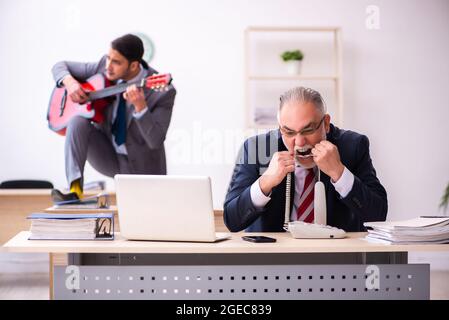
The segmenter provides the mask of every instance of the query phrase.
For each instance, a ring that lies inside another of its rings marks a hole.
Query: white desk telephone
[[[325,190],[324,184],[320,180],[320,170],[318,170],[318,180],[315,184],[314,189],[314,217],[315,223],[308,223],[301,221],[290,221],[291,185],[292,176],[290,172],[287,176],[286,187],[286,198],[285,209],[284,230],[289,231],[294,238],[313,238],[317,239],[322,238],[343,238],[347,236],[344,230],[326,225],[327,221],[327,214]],[[295,145],[295,161],[297,157],[308,157],[312,156],[309,149],[309,152],[305,154],[300,152],[298,147]]]

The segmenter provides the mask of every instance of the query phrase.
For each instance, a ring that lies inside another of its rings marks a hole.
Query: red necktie
[[[314,190],[315,174],[313,168],[312,169],[308,169],[308,173],[305,179],[304,186],[302,193],[300,197],[299,203],[297,211],[297,220],[303,221],[309,223],[313,223],[314,219]]]

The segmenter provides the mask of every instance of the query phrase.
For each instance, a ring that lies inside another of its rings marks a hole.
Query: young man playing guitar
[[[102,121],[94,122],[90,119],[82,116],[76,116],[70,119],[65,130],[66,139],[65,144],[65,165],[66,175],[70,188],[70,193],[63,194],[57,190],[53,190],[52,195],[54,201],[72,200],[82,198],[83,174],[86,159],[97,171],[112,178],[116,173],[149,174],[166,174],[166,164],[164,142],[170,121],[176,93],[175,87],[168,85],[165,91],[159,92],[137,86],[135,83],[156,73],[142,58],[144,51],[142,40],[134,35],[128,34],[112,41],[108,53],[95,63],[84,63],[63,61],[55,64],[52,70],[53,75],[58,87],[65,86],[67,99],[72,99],[71,103],[83,104],[89,100],[89,92],[80,84],[96,74],[102,74],[106,83],[119,84],[124,82],[131,83],[123,94],[116,94],[114,100],[109,100],[103,110]],[[64,109],[61,105],[61,115]]]

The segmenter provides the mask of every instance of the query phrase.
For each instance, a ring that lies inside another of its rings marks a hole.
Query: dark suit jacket
[[[168,91],[157,92],[146,88],[143,88],[148,110],[141,118],[137,119],[132,116],[133,108],[127,108],[127,136],[125,144],[128,153],[128,157],[133,173],[140,174],[166,174],[166,160],[164,143],[171,119],[172,111],[175,99],[176,91],[172,84],[167,87]],[[106,63],[106,56],[103,56],[100,61],[92,63],[62,61],[55,64],[52,70],[53,76],[57,84],[69,73],[79,81],[84,82],[93,75],[104,72]],[[105,108],[105,117],[106,121],[97,126],[111,139],[112,116],[112,108]],[[154,75],[157,71],[150,67],[146,72],[146,76]]]
[[[363,223],[369,221],[385,221],[387,213],[387,195],[385,190],[378,179],[369,154],[369,141],[367,137],[354,132],[340,129],[331,124],[327,140],[337,146],[342,162],[355,176],[353,187],[346,197],[342,199],[331,183],[328,176],[321,172],[321,179],[325,185],[327,210],[327,224],[349,231],[365,231]],[[250,187],[268,167],[271,158],[275,152],[287,150],[283,142],[279,130],[273,130],[266,134],[255,136],[246,140],[240,152],[226,196],[224,206],[224,221],[229,230],[234,232],[244,230],[251,232],[279,232],[283,231],[285,204],[286,179],[272,190],[271,199],[262,210],[256,210],[250,197]],[[294,196],[294,175],[292,175],[292,193],[291,200]]]

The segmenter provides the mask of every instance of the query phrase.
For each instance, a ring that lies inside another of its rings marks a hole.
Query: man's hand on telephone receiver
[[[316,144],[312,150],[313,160],[317,164],[318,168],[331,178],[334,183],[339,180],[344,170],[344,166],[341,162],[338,150],[336,146],[328,141],[324,140],[317,144]]]
[[[269,164],[268,168],[263,175],[259,178],[259,185],[263,193],[268,196],[273,188],[282,182],[282,181],[289,172],[294,172],[295,168],[295,161],[293,155],[288,151],[284,151],[280,152],[275,152]]]

